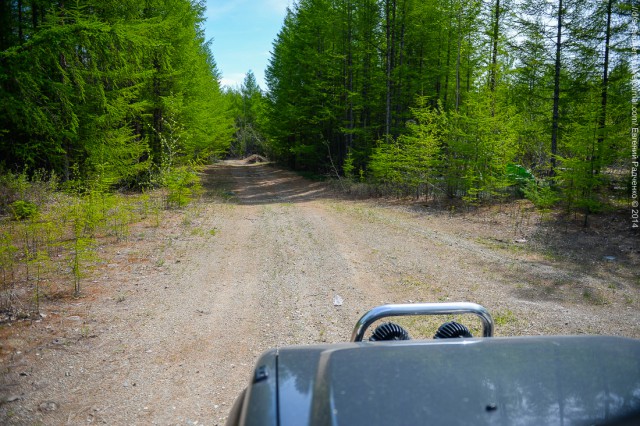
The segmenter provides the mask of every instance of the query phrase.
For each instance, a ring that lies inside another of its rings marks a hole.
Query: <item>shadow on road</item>
[[[247,205],[254,205],[278,203],[299,203],[324,198],[331,198],[335,196],[326,183],[307,180],[292,172],[277,168],[269,164],[247,164],[240,160],[228,160],[206,168],[203,185],[208,196],[221,196],[232,202]]]

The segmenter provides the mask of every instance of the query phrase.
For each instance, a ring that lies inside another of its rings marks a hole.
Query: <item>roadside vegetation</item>
[[[166,210],[184,207],[201,194],[198,175],[195,170],[183,167],[164,176],[165,186],[135,193],[120,193],[107,190],[99,185],[83,186],[76,182],[60,183],[56,175],[35,174],[5,172],[0,178],[0,204],[3,214],[0,218],[0,320],[38,317],[42,300],[82,296],[84,283],[91,280],[94,267],[108,260],[100,256],[106,245],[121,243],[130,239],[132,226],[142,224],[156,229],[162,225]]]
[[[182,208],[200,193],[198,167],[224,155],[233,135],[233,119],[220,89],[218,71],[203,30],[204,4],[185,0],[160,0],[147,2],[98,0],[79,2],[37,0],[26,2],[0,2],[0,243],[0,309],[10,317],[37,315],[41,299],[68,295],[80,296],[92,266],[99,262],[101,246],[128,239],[131,225],[144,221],[159,227],[165,208]]]

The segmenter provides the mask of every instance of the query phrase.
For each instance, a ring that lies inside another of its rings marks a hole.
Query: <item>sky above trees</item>
[[[208,40],[213,39],[212,49],[218,68],[222,75],[221,84],[232,87],[241,85],[248,70],[252,70],[260,87],[265,90],[264,74],[272,49],[272,44],[282,25],[287,6],[291,4],[292,0],[207,0],[205,32]]]

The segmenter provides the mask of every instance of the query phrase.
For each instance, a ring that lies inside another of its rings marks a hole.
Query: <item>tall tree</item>
[[[590,169],[582,164],[590,160],[598,174],[621,155],[611,148],[618,145],[620,103],[618,96],[611,114],[611,69],[615,69],[617,91],[629,83],[621,52],[628,44],[616,31],[616,1],[603,0],[558,0],[551,2],[492,0],[465,2],[458,0],[302,0],[290,11],[275,45],[268,73],[269,145],[294,167],[327,169],[329,158],[346,161],[347,171],[363,176],[369,170],[379,181],[391,176],[398,183],[417,169],[405,152],[416,153],[427,146],[411,142],[408,135],[415,135],[416,105],[420,102],[419,110],[441,113],[447,128],[447,138],[438,138],[437,163],[444,191],[453,196],[463,196],[472,201],[505,193],[507,169],[513,170],[514,162],[531,169],[539,176],[554,174],[557,187],[568,197],[585,199],[602,187],[602,182],[567,172]],[[592,186],[570,196],[571,182],[586,182]],[[388,164],[395,164],[397,171],[387,175]]]
[[[562,36],[564,9],[563,8],[563,0],[558,0],[558,6],[556,14],[557,18],[557,27],[555,47],[554,83],[553,106],[551,145],[551,164],[550,175],[553,176],[555,174],[556,162],[559,121],[560,87],[560,82],[562,66]]]
[[[265,154],[264,136],[261,130],[264,113],[264,99],[262,91],[258,85],[253,73],[250,69],[246,75],[244,81],[239,90],[229,89],[225,96],[230,100],[231,106],[236,123],[236,128],[235,137],[230,149],[230,155],[240,157],[247,156],[253,154]]]
[[[2,43],[9,44],[0,54],[0,155],[10,168],[44,167],[62,174],[65,178],[90,177],[113,183],[130,184],[142,178],[149,180],[150,159],[159,167],[170,145],[180,162],[222,150],[228,145],[232,128],[221,98],[214,61],[202,34],[203,4],[182,0],[151,0],[147,2],[96,0],[76,2],[34,0],[9,4],[10,16],[19,18],[21,25],[10,19],[10,28],[2,31]]]

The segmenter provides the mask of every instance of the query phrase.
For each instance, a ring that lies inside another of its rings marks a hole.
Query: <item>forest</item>
[[[184,0],[115,1],[111,0],[1,0],[0,5],[0,156],[5,171],[44,170],[65,182],[97,182],[109,188],[140,188],[159,183],[175,167],[259,153],[293,169],[338,177],[353,185],[368,185],[374,192],[401,196],[457,198],[471,205],[522,195],[544,208],[559,203],[586,216],[611,208],[626,207],[631,189],[629,136],[632,81],[631,3],[618,0],[443,0],[302,0],[292,3],[276,38],[266,72],[267,88],[260,88],[251,70],[241,87],[221,88],[213,53],[203,31],[205,2]]]
[[[300,0],[289,11],[275,43],[267,73],[267,90],[255,97],[255,83],[250,77],[241,88],[245,113],[238,116],[240,146],[263,150],[271,157],[295,169],[322,171],[341,175],[353,182],[365,182],[402,196],[460,198],[472,204],[523,194],[543,208],[561,202],[571,211],[588,214],[629,202],[631,146],[628,141],[631,111],[631,3],[611,0],[560,0],[543,2],[530,0]]]
[[[1,0],[0,5],[0,155],[4,167],[14,171],[41,170],[55,174],[63,181],[97,182],[107,186],[138,188],[158,178],[175,166],[222,156],[229,146],[233,130],[233,122],[219,87],[219,75],[202,27],[205,12],[204,3],[185,0],[90,0],[86,1],[54,0]]]
[[[58,291],[65,295],[70,280],[76,298],[81,292],[81,283],[99,261],[98,251],[129,239],[133,227],[142,223],[151,229],[159,229],[165,219],[164,211],[183,208],[200,192],[199,174],[200,167],[226,155],[234,135],[234,118],[219,83],[220,76],[203,28],[205,3],[186,0],[54,0],[0,0],[0,323],[5,313],[10,318],[38,315],[41,298],[55,298]]]

